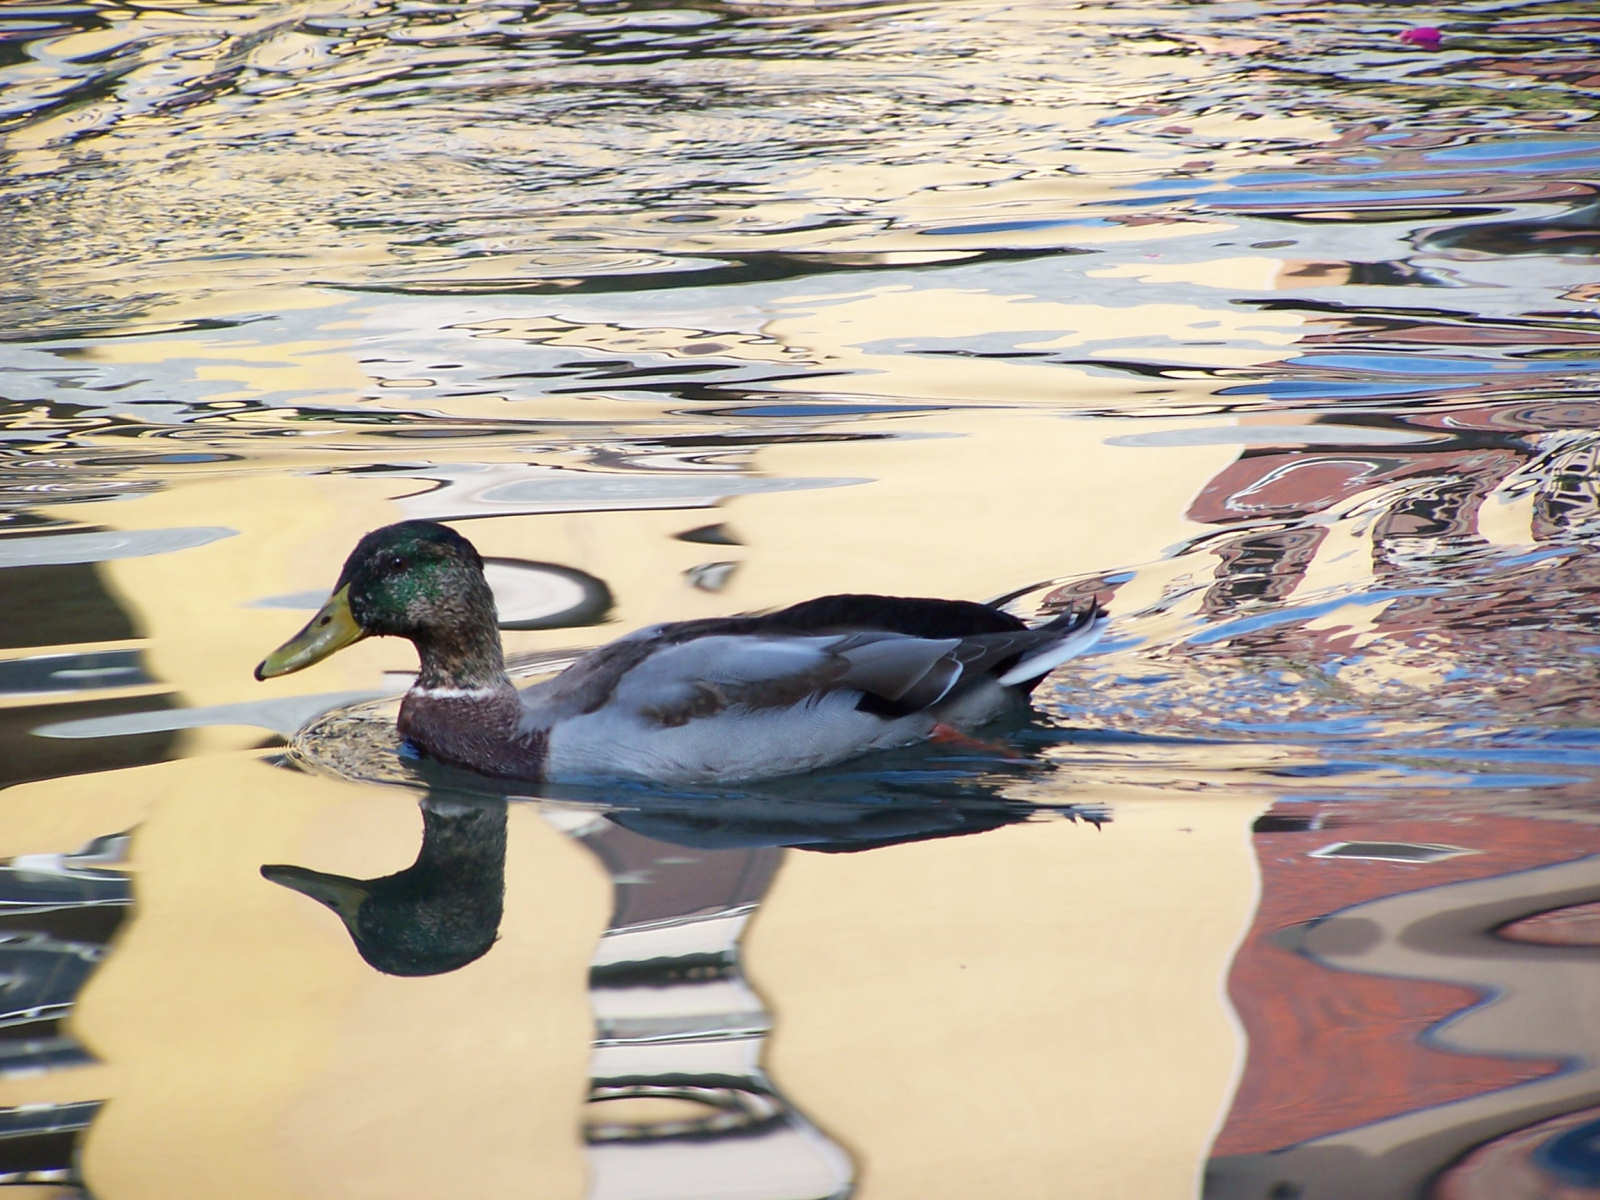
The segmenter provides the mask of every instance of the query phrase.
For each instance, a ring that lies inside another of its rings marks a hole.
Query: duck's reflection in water
[[[778,786],[711,797],[635,791],[624,802],[598,803],[592,793],[576,792],[544,805],[546,817],[597,857],[614,883],[613,913],[592,960],[589,982],[596,1027],[585,1135],[589,1149],[592,1197],[834,1197],[850,1193],[855,1173],[849,1156],[785,1099],[760,1065],[771,1018],[740,967],[739,940],[790,846],[837,853],[988,830],[1030,818],[1042,811],[1033,805],[999,800],[985,789],[923,790],[927,780],[902,780],[904,796],[861,798],[859,777],[840,776],[806,788]],[[412,867],[369,881],[279,864],[262,867],[263,876],[323,903],[339,915],[363,959],[380,971],[398,975],[436,974],[463,967],[491,949],[502,917],[508,799],[436,790],[423,798],[423,845]]]
[[[486,954],[496,939],[503,910],[506,841],[507,801],[500,797],[430,792],[420,804],[423,822],[422,844],[414,864],[394,874],[366,880],[289,865],[262,865],[262,876],[328,906],[344,923],[360,956],[378,971],[399,976],[435,975],[457,969]]]

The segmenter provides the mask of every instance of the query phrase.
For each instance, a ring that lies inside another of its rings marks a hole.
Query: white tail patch
[[[1063,662],[1086,651],[1098,641],[1107,621],[1105,613],[1097,615],[1085,625],[1025,657],[998,679],[999,684],[1009,686],[1041,676]]]

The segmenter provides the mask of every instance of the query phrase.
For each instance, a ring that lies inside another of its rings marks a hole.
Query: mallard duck
[[[1035,627],[992,607],[968,601],[832,594],[767,614],[691,620],[645,627],[586,654],[557,676],[519,692],[506,676],[494,602],[479,554],[464,536],[434,521],[406,521],[367,533],[349,556],[328,601],[300,632],[258,664],[258,680],[297,671],[368,635],[400,636],[415,644],[421,669],[399,708],[398,731],[426,755],[492,776],[518,780],[628,778],[674,783],[746,781],[814,770],[861,754],[969,731],[1021,704],[1044,673],[1093,644],[1105,617],[1096,603]]]

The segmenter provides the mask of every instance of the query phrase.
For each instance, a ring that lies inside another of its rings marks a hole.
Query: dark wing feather
[[[1004,673],[1016,663],[1093,620],[1099,609],[1065,615],[1037,628],[997,609],[968,601],[842,594],[816,598],[767,615],[692,620],[646,629],[591,653],[545,687],[548,706],[589,713],[611,701],[625,681],[655,694],[640,710],[662,725],[676,725],[732,707],[783,707],[836,687],[862,692],[859,709],[888,718],[924,710]],[[771,657],[789,635],[813,639],[832,634],[837,639],[788,659]],[[714,643],[690,649],[690,644],[718,638],[751,639],[747,650],[725,642],[703,662],[682,658],[680,651],[712,651]],[[1028,679],[1012,686],[1025,694],[1038,680]]]
[[[839,684],[863,692],[863,702],[857,707],[881,715],[901,715],[927,708],[944,698],[958,682],[965,669],[961,657],[962,642],[957,638],[930,639],[877,631],[847,635],[832,644],[830,649],[848,665]]]
[[[980,603],[956,600],[853,594],[838,594],[811,599],[757,619],[778,626],[809,632],[822,632],[847,629],[876,630],[923,638],[963,638],[981,634],[1026,630],[1026,624],[1012,615]]]
[[[898,692],[873,685],[869,679],[857,684],[864,692],[858,708],[885,717],[903,716],[946,700],[952,700],[984,682],[1004,675],[1026,657],[1046,649],[1097,621],[1104,612],[1093,603],[1086,609],[1067,613],[1043,625],[1031,628],[1018,621],[1006,632],[985,632],[961,637],[919,677],[907,680]],[[1029,694],[1046,672],[1042,669],[1039,674],[1009,685],[1020,695]],[[1009,620],[1015,620],[997,610],[986,610]],[[912,645],[936,645],[940,643],[920,642]]]

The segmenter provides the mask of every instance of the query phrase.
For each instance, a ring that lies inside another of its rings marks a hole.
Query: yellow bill
[[[261,680],[294,672],[320,661],[342,648],[366,636],[350,612],[347,585],[337,590],[301,631],[265,658],[255,669],[255,678]]]

